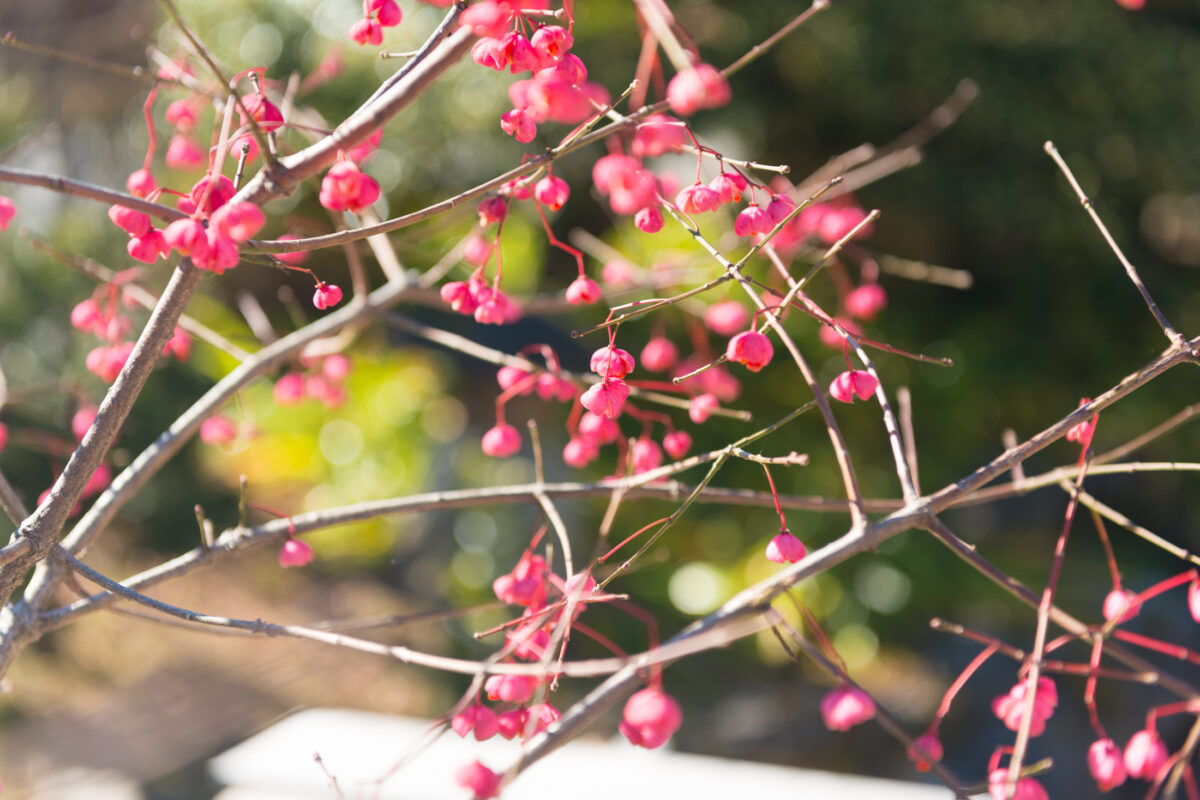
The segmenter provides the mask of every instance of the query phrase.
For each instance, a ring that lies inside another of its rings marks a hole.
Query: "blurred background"
[[[696,133],[731,157],[790,165],[796,179],[863,141],[883,145],[922,119],[966,77],[979,84],[979,96],[955,125],[925,146],[923,162],[857,192],[862,207],[881,209],[869,252],[971,272],[968,291],[883,275],[891,304],[866,333],[908,350],[953,357],[952,369],[878,356],[885,385],[911,387],[923,489],[933,491],[1000,453],[1005,428],[1025,439],[1155,357],[1166,341],[1041,145],[1053,138],[1168,317],[1187,335],[1200,331],[1200,109],[1200,9],[1187,0],[1152,0],[1136,14],[1108,0],[927,0],[918,4],[840,0],[734,79],[732,105],[695,116]],[[199,634],[120,615],[95,615],[45,638],[18,660],[0,704],[0,778],[14,787],[73,765],[112,768],[143,782],[148,797],[210,797],[195,765],[298,706],[352,707],[432,717],[447,710],[467,684],[459,679],[297,642]],[[255,436],[221,449],[193,443],[130,504],[88,560],[111,575],[126,575],[196,545],[195,504],[221,528],[236,524],[238,476],[247,475],[252,500],[288,513],[439,488],[495,485],[532,479],[529,450],[502,462],[481,455],[478,437],[493,424],[494,368],[379,327],[358,337],[344,405],[276,409],[268,380],[248,387],[226,413]],[[535,508],[508,506],[383,519],[313,535],[314,565],[283,573],[267,551],[159,588],[161,599],[212,613],[296,623],[444,610],[490,601],[492,579],[510,570],[540,521]],[[96,283],[37,246],[39,238],[118,270],[131,264],[103,205],[7,186],[19,215],[0,245],[0,359],[10,395],[0,415],[11,434],[0,465],[31,505],[70,456],[70,416],[106,388],[83,367],[93,341],[65,323]],[[980,646],[929,630],[930,617],[952,619],[1027,648],[1035,617],[924,536],[909,532],[805,585],[802,592],[856,677],[911,729],[922,731],[947,686]],[[816,706],[831,682],[808,663],[791,663],[768,634],[672,666],[665,686],[684,703],[686,724],[674,739],[679,750],[912,779],[904,752],[872,724],[834,735],[821,727]],[[119,187],[145,155],[144,83],[6,47],[0,50],[0,157],[4,164]],[[497,130],[511,77],[465,63],[386,128],[381,149],[363,165],[384,187],[383,216],[421,208],[505,170],[527,150]],[[265,65],[269,82],[307,75],[332,56],[341,72],[301,98],[329,121],[339,121],[400,64],[351,43],[344,32],[362,13],[355,0],[183,1],[179,9],[229,72]],[[669,634],[773,570],[761,553],[779,523],[771,510],[707,506],[691,511],[615,589],[637,598]],[[151,42],[171,59],[185,50],[156,2],[47,0],[0,6],[0,31],[77,55],[143,65]],[[1042,586],[1067,500],[1057,488],[945,514],[947,524],[1035,591]],[[221,279],[207,278],[188,312],[245,347],[256,343],[236,307],[240,293],[253,295],[280,332],[311,318],[309,280],[246,264]],[[642,267],[668,261],[715,271],[682,235],[641,236],[589,191],[594,148],[555,166],[574,194],[554,224],[559,236],[587,229]],[[1155,533],[1195,550],[1200,496],[1189,473],[1090,478],[1087,489]],[[994,657],[966,687],[942,728],[947,766],[968,781],[981,778],[992,749],[1012,739],[988,706],[1016,680],[1016,664]],[[111,458],[122,467],[234,363],[199,341],[188,364],[167,363],[150,381]],[[671,4],[709,62],[725,65],[790,19],[799,5],[682,0]],[[593,344],[572,342],[566,331],[600,321],[602,309],[530,317],[513,327],[483,329],[425,297],[398,310],[512,353],[529,342],[550,342],[569,369],[583,369]],[[574,51],[614,95],[628,84],[641,42],[627,3],[579,3]],[[1060,707],[1030,755],[1057,763],[1043,781],[1054,796],[1076,796],[1090,740],[1080,679],[1059,679]],[[518,210],[504,228],[505,288],[518,296],[560,290],[573,278],[573,262],[548,248],[532,209]],[[1135,437],[1195,400],[1196,375],[1177,369],[1104,414],[1094,443],[1100,452]],[[810,452],[809,468],[773,471],[783,493],[841,495],[840,482],[817,418],[800,420],[763,443],[763,453]],[[1080,516],[1069,548],[1058,604],[1093,621],[1110,583],[1092,523]],[[899,496],[880,422],[869,406],[839,410],[868,497]],[[367,634],[459,657],[489,653],[471,634],[507,618],[497,610]],[[560,463],[567,409],[522,399],[510,404],[510,422],[539,419],[550,480],[600,477],[612,470],[611,450],[583,474]],[[425,270],[471,229],[470,207],[390,237],[408,267]],[[1160,690],[1101,684],[1099,715],[1119,744],[1141,727],[1147,709],[1172,699]],[[1185,566],[1110,524],[1126,587],[1141,591]],[[775,364],[736,404],[766,423],[805,400],[791,369]],[[269,205],[268,235],[330,231],[313,184]],[[1148,605],[1132,628],[1182,645],[1198,641],[1179,589]],[[401,0],[405,20],[384,39],[388,50],[414,50],[441,17],[437,9]],[[789,526],[812,549],[845,531],[845,515],[789,512]],[[603,502],[561,503],[578,552],[591,553]],[[589,623],[628,649],[645,648],[645,629],[619,612],[597,608]],[[1187,425],[1137,453],[1142,460],[1190,460],[1200,433]],[[685,311],[621,329],[635,353],[656,328],[685,343]],[[674,506],[645,500],[624,505],[614,530],[630,533]],[[183,94],[164,89],[159,98],[159,181],[186,191],[198,174],[164,169],[164,103]],[[826,381],[843,368],[809,325],[795,333]],[[699,451],[749,433],[747,424],[722,419],[694,429]],[[344,252],[330,248],[307,262],[322,278],[348,287]],[[1076,448],[1061,442],[1026,463],[1029,475],[1075,461]],[[759,466],[730,464],[718,484],[765,490]],[[1180,746],[1188,720],[1169,718],[1158,727],[1171,748]],[[580,681],[564,683],[556,703],[563,708],[590,688]],[[161,263],[147,271],[146,285],[160,288],[169,272]],[[1195,665],[1168,664],[1177,675],[1196,680]],[[308,141],[295,131],[282,137],[284,150]],[[528,150],[553,143],[552,125]],[[833,302],[827,279],[813,296]],[[1144,783],[1111,796],[1140,797]],[[579,658],[602,654],[580,641]]]

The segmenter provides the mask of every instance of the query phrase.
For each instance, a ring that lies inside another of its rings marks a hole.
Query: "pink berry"
[[[143,198],[147,196],[158,187],[151,173],[148,169],[139,169],[130,174],[126,183],[126,187],[132,196]]]
[[[546,68],[554,66],[561,61],[573,45],[573,36],[567,29],[556,25],[546,25],[535,31],[530,39],[530,43],[539,58],[539,68]]]
[[[487,800],[497,795],[500,785],[500,776],[477,760],[459,768],[455,773],[455,782],[460,786],[472,792],[474,800]]]
[[[352,40],[361,45],[378,45],[382,43],[383,35],[381,26],[376,20],[370,19],[361,19],[353,24],[349,30],[349,35]]]
[[[611,420],[620,416],[629,393],[629,387],[624,381],[617,379],[607,379],[592,386],[581,395],[580,401],[584,408],[593,413]]]
[[[929,771],[933,763],[940,762],[944,756],[943,746],[934,733],[925,733],[914,740],[907,751],[908,758],[913,761],[916,769],[921,772]]]
[[[400,24],[403,14],[394,0],[383,0],[375,11],[378,22],[383,27],[394,27]]]
[[[692,398],[689,404],[689,417],[694,424],[703,424],[719,406],[719,402],[716,396],[710,393],[705,393]]]
[[[197,120],[197,108],[189,97],[176,100],[170,103],[164,113],[164,120],[181,132],[191,131],[195,127]]]
[[[1049,800],[1049,795],[1039,782],[1032,778],[1022,778],[1017,781],[1015,792],[1010,795],[1008,785],[1008,769],[1000,768],[991,772],[989,776],[989,793],[994,800]]]
[[[752,372],[758,372],[770,361],[773,355],[773,347],[768,337],[753,330],[748,330],[737,334],[729,341],[726,352],[726,357],[731,361],[743,364]]]
[[[768,213],[758,206],[751,204],[744,209],[736,216],[734,224],[734,231],[736,235],[746,237],[769,232],[773,226]]]
[[[1087,755],[1087,763],[1090,774],[1097,784],[1101,792],[1106,792],[1125,782],[1127,776],[1122,752],[1115,744],[1112,739],[1102,739],[1095,742],[1089,747]]]
[[[570,187],[565,181],[551,174],[539,180],[534,186],[533,193],[536,200],[554,211],[560,210],[570,196]]]
[[[650,158],[682,150],[688,139],[685,125],[679,120],[668,115],[656,114],[648,117],[637,127],[629,152],[640,158]]]
[[[105,324],[104,316],[99,304],[95,299],[89,298],[75,305],[70,316],[71,325],[82,332],[103,335]]]
[[[582,437],[598,444],[607,444],[616,441],[620,434],[618,425],[613,419],[589,411],[581,415],[577,428],[578,434]]]
[[[633,470],[635,474],[649,471],[662,465],[663,459],[663,453],[659,445],[647,436],[643,436],[636,440],[633,445],[632,452]]]
[[[868,372],[860,370],[844,371],[836,377],[830,385],[829,394],[833,399],[846,403],[853,403],[856,396],[859,400],[868,400],[875,392],[878,386],[878,381]]]
[[[648,206],[637,211],[635,215],[635,226],[644,233],[656,233],[662,230],[664,223],[664,218],[658,208],[653,206]]]
[[[347,356],[341,353],[334,353],[325,357],[321,364],[321,371],[323,376],[327,379],[334,382],[341,382],[349,375],[352,368],[352,362]]]
[[[297,252],[281,253],[274,254],[275,258],[288,265],[297,266],[302,264],[309,258],[309,251],[295,251]],[[278,241],[294,241],[303,238],[295,234],[285,234],[278,237]]]
[[[146,234],[131,237],[126,246],[128,254],[134,259],[140,262],[149,264],[155,262],[159,256],[166,256],[170,250],[161,232],[151,228]]]
[[[89,351],[85,359],[85,366],[88,370],[107,383],[114,382],[124,367],[134,347],[134,342],[122,342],[114,345],[102,345]]]
[[[721,203],[735,203],[741,201],[743,193],[748,188],[748,183],[744,177],[738,173],[726,171],[717,176],[709,184],[710,188],[718,193]]]
[[[672,459],[679,460],[685,457],[690,450],[692,445],[692,437],[685,431],[673,431],[664,436],[663,442],[663,448]]]
[[[305,379],[301,373],[293,372],[284,375],[278,379],[274,385],[273,394],[276,404],[283,406],[291,406],[302,402],[305,397]]]
[[[664,337],[655,337],[648,341],[640,356],[641,363],[645,369],[654,372],[665,372],[674,367],[678,359],[678,351],[675,345],[668,339]]]
[[[829,208],[820,219],[817,232],[826,243],[833,244],[847,235],[864,220],[867,215],[861,208],[853,207],[845,207],[840,209]],[[873,227],[869,225],[860,230],[857,236],[863,238],[869,236]]]
[[[200,259],[206,258],[208,254],[208,247],[207,232],[202,223],[194,219],[181,219],[170,223],[163,231],[163,239],[168,247],[179,251],[182,255]]]
[[[635,362],[631,354],[622,349],[609,346],[605,346],[596,350],[590,358],[590,367],[591,371],[607,379],[621,379],[634,370]]]
[[[680,191],[675,198],[675,205],[684,212],[689,214],[700,213],[714,210],[720,206],[720,198],[717,192],[702,184],[696,183]]]
[[[71,424],[72,432],[78,441],[82,441],[85,435],[92,425],[99,410],[97,406],[83,406],[73,415]]]
[[[1195,622],[1200,623],[1200,578],[1196,578],[1189,584],[1188,595],[1188,604],[1190,613]]]
[[[533,392],[535,388],[535,382],[531,377],[530,373],[518,367],[510,366],[503,366],[497,372],[497,382],[502,390],[507,391],[520,384],[514,391],[521,395],[527,395]]]
[[[537,127],[533,116],[525,110],[515,108],[501,115],[500,122],[501,129],[507,134],[514,137],[518,142],[525,143],[531,142],[537,135]]]
[[[503,39],[491,38],[481,38],[473,45],[471,53],[473,61],[480,66],[493,69],[501,72],[509,66],[509,54]]]
[[[772,195],[771,199],[766,208],[772,227],[784,221],[795,208],[795,203],[791,198],[786,195]]]
[[[527,717],[527,711],[523,708],[519,708],[510,710],[499,715],[498,720],[498,732],[505,739],[510,740],[522,733],[524,730]]]
[[[597,446],[591,440],[584,438],[571,438],[563,449],[563,461],[569,466],[580,468],[585,467],[597,458],[599,453]]]
[[[482,0],[466,9],[460,17],[460,27],[469,28],[478,36],[499,38],[504,35],[515,12],[514,4],[507,0]]]
[[[284,123],[282,112],[271,101],[261,94],[257,94],[242,98],[242,103],[249,115],[259,126],[265,132],[275,131],[282,127]],[[242,119],[242,124],[247,124],[247,118],[241,114],[240,107],[238,111]]]
[[[8,440],[8,428],[2,423],[0,423],[0,453],[4,450]]]
[[[522,704],[531,698],[538,685],[538,680],[532,676],[516,675],[493,675],[484,682],[484,690],[491,701]]]
[[[724,336],[732,336],[739,331],[745,329],[750,319],[749,312],[738,302],[730,300],[713,304],[706,310],[703,318],[706,326],[716,334]]]
[[[645,169],[637,159],[621,154],[610,154],[597,160],[593,167],[593,183],[600,194],[608,196],[613,211],[618,214],[634,214],[640,209],[654,204],[657,192],[657,181],[652,173]]]
[[[1168,758],[1168,750],[1155,730],[1148,728],[1135,733],[1127,744],[1123,755],[1124,765],[1129,776],[1140,780],[1154,780],[1158,772]]]
[[[820,704],[820,711],[825,726],[830,730],[845,731],[872,718],[876,709],[873,699],[865,692],[859,688],[844,684],[825,695]]]
[[[1140,614],[1141,604],[1136,599],[1136,594],[1129,590],[1114,589],[1106,595],[1103,605],[1103,615],[1106,621],[1112,621],[1117,618],[1122,622],[1127,621]]]
[[[478,323],[500,325],[512,322],[520,318],[520,310],[518,306],[510,301],[501,290],[485,287],[476,291],[475,298],[478,304],[474,311],[474,318]]]
[[[323,282],[319,282],[316,287],[313,298],[313,303],[316,308],[320,310],[324,310],[340,303],[343,297],[343,293],[339,286]]]
[[[190,334],[182,328],[176,327],[171,337],[164,347],[163,355],[171,355],[181,362],[185,362],[189,358],[191,345],[192,340]]]
[[[717,69],[707,63],[698,63],[693,68],[676,74],[668,84],[667,95],[669,105],[674,112],[682,116],[689,116],[698,110],[718,107],[728,104],[731,99],[731,91],[728,83]]]
[[[200,145],[189,136],[183,133],[174,135],[170,140],[164,158],[165,165],[170,169],[185,170],[200,166],[204,162],[205,152]]]
[[[510,31],[503,39],[508,54],[509,68],[512,74],[527,71],[531,72],[539,70],[542,66],[540,57],[526,37],[517,31]]]
[[[348,211],[357,212],[371,205],[378,200],[380,193],[379,185],[375,180],[361,171],[356,164],[348,160],[342,160],[334,164],[322,179],[319,201],[325,208],[335,211]]]
[[[601,288],[597,282],[586,276],[578,276],[568,287],[565,294],[567,302],[573,305],[590,304],[597,302],[602,296]]]
[[[502,222],[507,217],[508,209],[508,203],[503,197],[497,196],[493,196],[481,202],[478,207],[478,213],[481,226],[485,226]]]
[[[199,268],[211,271],[219,275],[226,270],[237,266],[239,262],[238,248],[235,242],[215,229],[209,228],[206,232],[205,238],[208,250],[203,254],[197,254],[194,249],[191,258],[194,264]]]
[[[440,297],[456,312],[466,314],[472,314],[478,305],[475,297],[475,293],[468,282],[454,281],[444,284],[439,291]]]
[[[787,532],[782,532],[773,538],[766,548],[766,556],[768,560],[777,563],[794,563],[803,559],[806,554],[806,548],[798,538]]]
[[[993,713],[1011,730],[1019,730],[1025,711],[1027,681],[1021,680],[1010,689],[1008,694],[996,697],[992,704]],[[1039,736],[1044,732],[1047,720],[1052,716],[1057,704],[1057,691],[1054,682],[1046,676],[1039,676],[1033,707],[1033,715],[1030,726],[1030,736]]]
[[[876,283],[869,283],[857,287],[846,296],[845,303],[846,310],[851,314],[867,322],[872,322],[887,305],[887,296],[885,290]]]
[[[151,221],[148,215],[120,205],[112,205],[107,212],[111,221],[132,237],[143,236],[151,230]]]
[[[265,225],[265,216],[258,206],[248,202],[228,203],[215,211],[211,216],[210,226],[215,228],[221,233],[236,242],[245,242],[252,238]]]
[[[230,443],[236,436],[236,427],[233,421],[226,417],[217,415],[204,420],[199,431],[200,438],[205,444],[216,445]]]
[[[481,443],[483,452],[488,455],[499,458],[506,458],[521,450],[521,437],[516,428],[506,423],[499,423],[484,434]]]
[[[278,555],[278,563],[284,568],[305,566],[313,560],[314,556],[312,547],[305,542],[292,539],[288,539],[282,546]]]
[[[451,720],[451,727],[460,737],[464,737],[472,731],[477,741],[483,741],[490,738],[496,734],[499,728],[496,713],[489,708],[478,703],[476,703],[464,709]]]
[[[671,697],[657,688],[646,688],[637,692],[630,697],[625,706],[622,720],[619,726],[620,731],[632,744],[650,749],[656,748],[665,743],[682,724],[682,712],[677,702]]]
[[[218,175],[203,178],[194,185],[189,194],[189,198],[195,208],[200,208],[201,197],[205,197],[204,204],[202,211],[206,217],[225,204],[235,195],[236,191],[231,179],[223,175]]]

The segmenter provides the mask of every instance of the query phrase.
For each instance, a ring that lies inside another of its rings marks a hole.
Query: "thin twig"
[[[1135,268],[1125,255],[1097,213],[1091,201],[1083,191],[1074,175],[1051,140],[1044,143],[1044,150],[1055,162],[1067,179],[1080,202],[1125,270],[1130,280],[1135,286],[1149,309],[1171,343],[1175,345],[1182,345],[1185,340],[1166,319],[1157,305],[1153,300]]]

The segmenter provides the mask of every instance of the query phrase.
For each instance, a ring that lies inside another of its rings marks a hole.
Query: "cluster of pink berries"
[[[506,649],[511,658],[528,662],[544,659],[551,640],[551,633],[560,626],[562,617],[571,607],[571,622],[583,611],[587,603],[598,599],[596,581],[587,573],[580,573],[565,581],[552,571],[544,558],[532,552],[532,545],[522,555],[512,570],[494,580],[493,591],[503,603],[523,607],[522,615],[515,625],[507,626]],[[462,738],[470,734],[480,741],[499,735],[507,739],[524,738],[546,729],[560,718],[559,712],[548,702],[531,703],[544,680],[533,676],[503,674],[490,676],[483,685],[487,700],[517,706],[499,713],[486,705],[478,697],[451,719],[451,728]],[[632,744],[651,749],[663,745],[682,724],[682,712],[677,702],[656,685],[635,693],[627,700],[619,730]],[[458,784],[471,791],[475,798],[494,797],[500,787],[499,775],[476,760],[460,768],[455,775]]]
[[[133,328],[133,321],[120,307],[120,289],[116,283],[99,287],[92,296],[78,303],[72,310],[70,317],[71,325],[79,331],[93,335],[104,343],[89,351],[85,360],[86,368],[106,383],[112,383],[124,367],[134,348],[134,342],[127,339]],[[165,345],[163,355],[170,355],[182,362],[190,356],[191,336],[181,328],[176,328],[172,337]]]
[[[363,172],[347,153],[347,157],[336,162],[323,177],[319,197],[320,204],[331,211],[350,211],[356,213],[376,202],[381,194],[379,184],[371,177]]]
[[[192,193],[198,208],[207,209],[191,217],[170,223],[163,232],[162,237],[167,247],[191,259],[195,266],[221,274],[226,270],[237,266],[239,260],[238,245],[251,239],[265,223],[265,217],[259,207],[247,202],[228,202],[234,193],[233,183],[223,176],[202,179]],[[208,216],[209,224],[205,226],[201,219]],[[205,184],[209,187],[205,203]]]
[[[1012,687],[1009,692],[994,699],[992,705],[993,713],[1011,730],[1018,731],[1025,714],[1027,681],[1021,680]],[[1038,677],[1029,732],[1031,736],[1040,736],[1045,730],[1047,720],[1052,716],[1058,702],[1056,685],[1051,679],[1043,675]]]
[[[466,282],[455,281],[444,284],[440,290],[440,296],[453,310],[461,314],[472,315],[478,323],[496,325],[509,324],[521,318],[521,307],[495,285],[489,285],[484,279],[481,267]]]
[[[361,45],[378,45],[382,43],[383,33],[383,28],[397,26],[401,22],[402,14],[395,0],[363,0],[363,19],[359,20],[352,25],[349,31],[349,35],[352,40]]]
[[[306,399],[315,400],[332,409],[339,407],[345,402],[346,394],[344,383],[352,368],[351,360],[343,354],[337,353],[320,358],[301,358],[301,365],[305,371],[289,371],[274,383],[273,396],[277,405],[284,407],[297,405]]]
[[[610,99],[607,89],[587,80],[587,70],[582,60],[569,52],[574,42],[570,27],[538,24],[530,21],[526,12],[546,10],[545,2],[514,3],[507,0],[484,0],[467,9],[462,15],[461,25],[481,37],[472,48],[472,59],[481,66],[514,74],[529,72],[532,77],[514,82],[509,89],[509,97],[514,107],[500,117],[501,130],[525,144],[535,139],[538,125],[548,122],[575,124],[583,121],[607,105]]]

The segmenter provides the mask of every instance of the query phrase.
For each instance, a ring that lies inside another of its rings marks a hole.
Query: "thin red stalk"
[[[781,532],[788,533],[788,528],[785,515],[781,507],[778,493],[767,464],[761,464],[766,476],[774,503],[776,511],[780,519]]]
[[[1094,640],[1089,664],[1090,668],[1088,677],[1086,682],[1083,700],[1088,711],[1090,723],[1098,738],[1102,740],[1108,738],[1105,730],[1098,717],[1098,712],[1095,702],[1095,692],[1098,680],[1098,672],[1104,645],[1104,637],[1098,637]]]
[[[1171,644],[1166,642],[1129,631],[1117,629],[1113,631],[1113,636],[1124,641],[1192,663],[1200,664],[1200,654],[1183,647]]]
[[[668,520],[669,516],[654,521],[639,529],[598,559],[598,563],[603,563],[615,553],[647,530]]]
[[[938,726],[950,709],[951,704],[954,698],[974,673],[1000,648],[1000,644],[996,642],[988,646],[978,654],[969,663],[946,691],[929,727],[930,733],[936,733]]]
[[[153,117],[153,103],[156,95],[157,85],[151,87],[143,108],[148,134],[148,143],[147,152],[144,160],[143,169],[150,170],[154,153],[156,149],[157,137]]]
[[[554,234],[542,207],[542,204],[535,199],[534,205],[541,220],[549,242],[553,246],[573,256],[577,263],[578,272],[581,277],[585,276],[584,261],[583,253],[579,250],[559,240]]]
[[[1021,765],[1028,742],[1037,692],[1037,684],[1041,666],[1053,600],[1065,555],[1065,550],[1078,501],[1078,493],[1086,476],[1088,462],[1085,458],[1089,450],[1084,446],[1084,459],[1080,465],[1080,472],[1075,484],[1076,492],[1072,493],[1064,517],[1063,525],[1055,547],[1050,576],[1038,606],[1037,615],[1037,629],[1026,682],[1024,707],[1007,775],[1007,785],[1010,796],[1014,791],[1021,772]]]
[[[1097,530],[1097,533],[1104,550],[1109,571],[1112,578],[1114,590],[1121,590],[1121,584],[1120,574],[1116,561],[1114,552],[1102,518],[1095,509],[1091,509],[1091,515]]]

